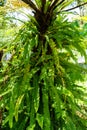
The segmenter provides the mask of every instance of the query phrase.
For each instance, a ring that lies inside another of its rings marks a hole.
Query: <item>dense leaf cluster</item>
[[[7,48],[9,47],[8,51],[11,55],[10,59],[5,61],[2,60],[2,66],[0,69],[0,90],[1,94],[0,95],[1,99],[0,104],[2,111],[4,111],[3,115],[2,128],[8,130],[10,129],[15,130],[15,129],[20,130],[79,130],[87,130],[87,115],[85,111],[83,111],[81,104],[87,104],[86,100],[86,96],[85,87],[77,84],[77,81],[83,80],[82,73],[87,71],[85,68],[83,68],[78,64],[76,54],[79,53],[86,58],[86,55],[84,50],[85,48],[82,35],[81,36],[80,27],[74,22],[68,22],[65,15],[60,14],[55,17],[56,10],[56,6],[61,5],[57,3],[52,3],[48,0],[43,6],[45,12],[42,16],[43,10],[42,8],[38,15],[38,11],[34,12],[35,16],[29,16],[30,19],[24,25],[20,30],[15,40],[10,44],[6,44]],[[49,15],[48,11],[48,7],[53,12]],[[47,13],[50,18],[46,21]],[[44,3],[41,3],[37,6],[40,6]],[[40,2],[36,0],[37,4]]]

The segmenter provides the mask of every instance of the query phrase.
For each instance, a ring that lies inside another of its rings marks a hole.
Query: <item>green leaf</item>
[[[38,8],[41,8],[41,0],[35,0],[36,4],[37,4]]]
[[[73,1],[74,0],[68,0],[70,1],[66,1],[61,4],[61,8],[63,9],[70,5]]]
[[[48,87],[47,83],[44,81],[45,83],[44,82],[45,86],[45,89],[44,87],[42,91],[43,93],[42,92],[43,96],[42,94],[43,100],[43,120],[44,118],[43,123],[43,129],[46,130],[50,130],[51,123],[50,125],[51,121],[50,123],[50,117],[49,106],[48,93],[47,91]]]
[[[41,114],[37,113],[36,118],[36,119],[38,123],[42,130],[43,128],[43,116]]]
[[[27,116],[24,120],[23,119],[21,123],[20,123],[18,128],[16,129],[20,130],[24,130],[27,120],[28,122],[28,118]]]
[[[13,123],[14,111],[14,106],[13,97],[10,97],[10,101],[9,112],[9,125],[11,129],[13,127]]]
[[[74,123],[73,124],[73,120],[68,117],[67,118],[67,122],[65,126],[65,130],[76,130],[76,127]]]
[[[0,97],[4,96],[11,92],[12,90],[13,89],[8,89],[7,91],[2,93],[1,95],[0,93]]]
[[[16,102],[15,111],[15,120],[18,121],[18,116],[19,108],[23,99],[24,95],[24,94],[20,96],[19,96]]]
[[[34,130],[35,126],[35,124],[30,125],[29,128],[28,126],[26,130]]]
[[[33,89],[34,93],[34,108],[36,113],[37,113],[39,106],[40,97],[39,96],[39,88],[38,81],[39,83],[38,78],[38,76],[36,74],[33,78],[33,83],[34,91]]]

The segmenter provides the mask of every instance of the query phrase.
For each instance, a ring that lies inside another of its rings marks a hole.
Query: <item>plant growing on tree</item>
[[[22,0],[26,3],[33,9],[34,16],[29,16],[29,21],[26,22],[20,30],[15,40],[9,45],[7,45],[8,49],[7,49],[12,55],[12,56],[1,69],[1,74],[0,81],[1,87],[0,89],[2,92],[0,96],[2,97],[1,104],[3,104],[3,109],[5,109],[3,119],[6,114],[6,118],[3,121],[2,127],[7,129],[18,130],[67,130],[87,130],[87,121],[86,123],[87,115],[83,111],[79,103],[81,101],[85,104],[84,92],[85,88],[75,83],[78,80],[82,80],[82,74],[80,70],[87,71],[78,65],[75,53],[80,51],[80,54],[86,56],[84,51],[85,47],[83,41],[83,37],[82,37],[78,26],[73,22],[71,23],[67,21],[65,13],[61,13],[61,10],[70,4],[73,0],[67,2],[66,0],[34,0],[36,1],[28,0]],[[80,115],[84,115],[83,117]]]

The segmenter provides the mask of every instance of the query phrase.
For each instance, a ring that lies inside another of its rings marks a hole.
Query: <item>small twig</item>
[[[58,14],[62,12],[70,11],[80,7],[86,5],[87,3],[87,2],[84,3],[71,8],[64,10],[57,12],[57,14]]]

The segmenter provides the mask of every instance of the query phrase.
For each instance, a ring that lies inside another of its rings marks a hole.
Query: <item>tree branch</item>
[[[56,5],[59,0],[55,0],[50,7],[51,8],[52,8]]]
[[[41,0],[42,4],[42,13],[44,11],[45,3],[46,5],[46,0]]]
[[[30,0],[21,0],[30,6],[34,11],[38,11],[38,9],[34,3]]]
[[[52,12],[55,8],[64,2],[66,0],[61,0],[59,3],[59,0],[55,0],[52,5],[50,5],[49,9],[48,7],[48,12]]]
[[[54,9],[58,6],[62,4],[65,0],[62,0],[62,1],[58,3],[58,4],[54,6]]]
[[[57,14],[63,12],[70,11],[80,7],[86,5],[87,3],[87,2],[84,3],[71,8],[64,10],[57,12]]]
[[[65,0],[63,0],[59,2],[59,0],[55,0],[51,6],[50,7],[51,11],[52,10],[57,6],[63,3]]]

